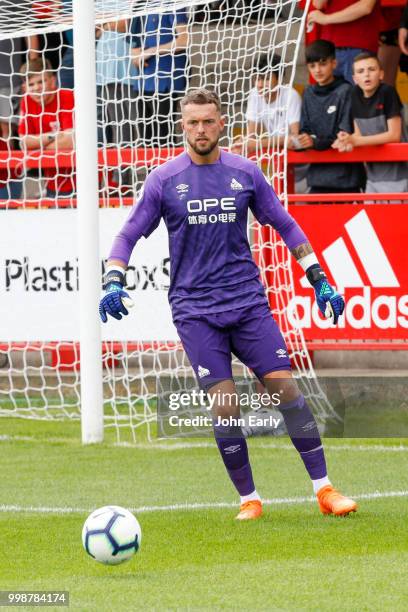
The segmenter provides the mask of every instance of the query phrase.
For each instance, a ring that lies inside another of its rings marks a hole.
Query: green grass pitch
[[[134,447],[119,447],[108,441],[101,445],[81,446],[78,423],[46,423],[0,418],[1,505],[0,586],[1,590],[70,590],[70,608],[87,611],[168,610],[407,610],[408,597],[408,440],[326,440],[330,479],[343,491],[359,498],[359,513],[346,518],[322,517],[315,502],[310,501],[311,487],[300,460],[288,440],[250,440],[250,451],[257,488],[264,498],[271,499],[261,520],[244,524],[233,520],[239,506],[212,440],[200,440],[196,449],[155,443]],[[134,510],[143,528],[142,550],[129,562],[113,568],[95,563],[81,547],[81,528],[89,511],[105,504],[117,504]],[[162,507],[183,504],[187,507],[167,510]]]

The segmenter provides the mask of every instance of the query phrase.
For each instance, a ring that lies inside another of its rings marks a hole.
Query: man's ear
[[[382,69],[380,69],[379,77],[382,82],[384,79],[384,70]]]
[[[337,60],[335,59],[333,59],[332,63],[333,69],[336,69],[337,65]]]

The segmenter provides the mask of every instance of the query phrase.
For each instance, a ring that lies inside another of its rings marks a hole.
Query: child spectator
[[[246,115],[247,123],[247,138],[238,137],[231,150],[237,153],[242,153],[246,143],[248,153],[252,153],[259,148],[267,147],[272,143],[280,147],[284,145],[286,132],[289,132],[288,148],[295,148],[296,137],[299,132],[300,117],[302,100],[296,89],[279,86],[279,75],[281,64],[281,58],[277,55],[269,56],[265,54],[259,57],[256,67],[256,80],[255,87],[251,90],[249,95]]]
[[[18,131],[20,136],[23,149],[57,150],[74,148],[74,98],[72,90],[62,89],[57,89],[57,81],[49,61],[39,58],[28,62],[22,66],[21,71],[23,78],[23,89],[25,93],[21,105],[21,115]],[[44,174],[47,178],[47,197],[53,198],[70,197],[75,193],[75,178],[73,172],[66,168],[59,168],[54,169],[45,169]]]
[[[367,52],[357,56],[354,61],[354,78],[356,85],[353,89],[351,98],[354,123],[354,133],[350,134],[340,131],[337,139],[333,146],[341,151],[348,151],[358,146],[379,145],[389,143],[407,142],[407,137],[402,118],[402,105],[395,88],[382,82],[383,76],[383,71],[377,57]],[[370,193],[401,192],[408,192],[408,162],[370,162],[366,164],[367,170],[367,182],[366,191]]]
[[[329,149],[335,141],[339,131],[350,134],[353,130],[352,125],[350,97],[352,87],[341,77],[335,77],[334,72],[336,64],[334,43],[324,40],[317,40],[306,48],[306,61],[310,73],[317,83],[308,87],[305,92],[302,105],[300,132],[298,137],[299,147],[304,149],[313,148],[321,151]],[[364,184],[364,170],[362,164],[348,163],[318,163],[310,165],[307,171],[307,181],[310,193],[318,193],[359,192]]]

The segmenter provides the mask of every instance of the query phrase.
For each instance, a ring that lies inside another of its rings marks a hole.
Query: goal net
[[[73,64],[72,1],[3,0],[0,7],[0,186],[3,229],[1,269],[4,301],[0,337],[0,416],[39,419],[79,419],[81,415],[78,279],[78,255],[76,230],[75,141],[74,109],[76,89]],[[258,59],[263,54],[274,55],[280,122],[276,130],[265,129],[249,152],[244,138],[241,152],[250,154],[261,167],[286,206],[286,186],[287,95],[293,84],[305,16],[293,0],[224,0],[217,2],[177,0],[95,0],[95,34],[99,195],[100,209],[100,258],[102,275],[112,238],[122,224],[149,170],[178,154],[183,144],[178,101],[187,88],[204,86],[219,92],[227,124],[220,144],[227,149],[246,132],[248,99],[253,89]],[[156,382],[158,375],[182,383],[193,375],[172,323],[167,302],[169,262],[165,230],[161,225],[148,240],[137,245],[127,273],[127,284],[137,306],[126,320],[103,326],[103,351],[104,424],[115,431],[118,441],[133,441],[154,435]],[[285,310],[294,292],[288,250],[271,228],[261,228],[252,218],[249,229],[253,252],[269,295],[271,307],[286,340],[305,395],[313,395],[317,414],[322,419],[332,411],[318,388],[302,334],[290,325]],[[247,379],[252,375],[239,362],[234,362],[234,374]]]

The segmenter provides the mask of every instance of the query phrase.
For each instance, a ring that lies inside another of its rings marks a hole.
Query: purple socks
[[[231,480],[240,496],[250,495],[255,489],[251,467],[249,462],[247,444],[240,427],[234,427],[214,426],[214,433],[218,448],[221,454],[222,458]]]
[[[295,400],[279,407],[284,419],[287,430],[293,444],[298,451],[312,480],[320,479],[327,476],[327,471],[323,447],[315,419],[308,406],[302,394]]]

